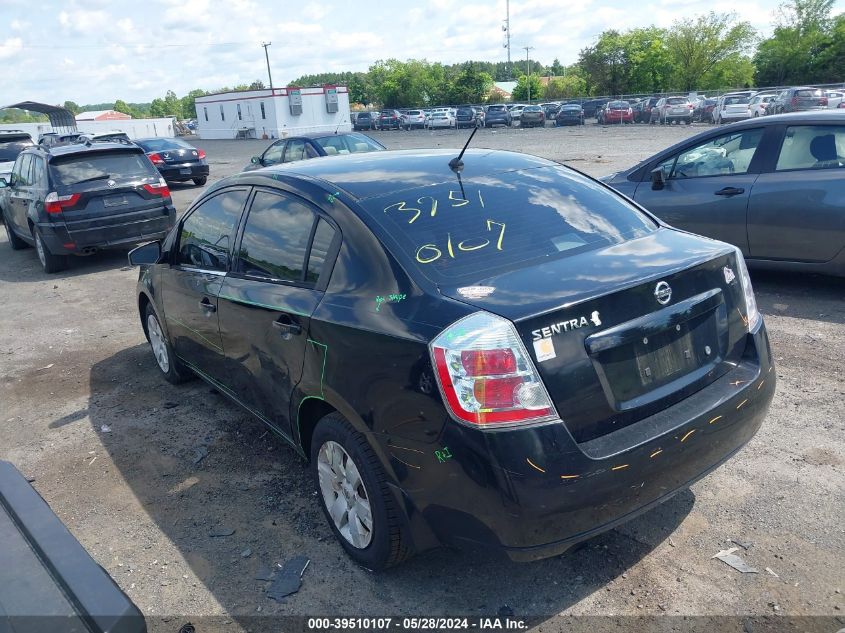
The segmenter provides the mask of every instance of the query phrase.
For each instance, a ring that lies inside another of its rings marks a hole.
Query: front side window
[[[247,190],[234,190],[221,193],[202,202],[186,219],[181,226],[178,243],[177,264],[213,271],[225,272],[228,267],[229,250],[234,236],[234,231],[247,196]]]
[[[315,218],[314,212],[304,203],[293,197],[260,191],[255,196],[248,215],[238,251],[237,272],[253,277],[294,282],[301,282],[304,276],[305,256]]]
[[[223,121],[225,121],[225,114],[224,107],[221,103],[219,107],[220,109],[220,113],[222,122]]]
[[[265,152],[262,158],[264,165],[271,165],[281,163],[283,153],[286,141],[279,141],[268,148]]]
[[[305,141],[300,139],[296,139],[294,140],[289,140],[285,152],[284,161],[285,163],[298,161],[306,158],[305,152],[306,152]]]
[[[260,106],[261,116],[262,119],[266,119],[265,105],[264,102],[260,102]]]
[[[32,154],[23,154],[19,163],[16,167],[16,185],[21,186],[28,186],[32,184],[31,178]]]
[[[239,120],[242,120],[242,115],[241,106],[240,104],[236,104],[237,108],[237,115]]]
[[[747,173],[752,159],[763,136],[763,127],[723,135],[689,149],[676,156],[670,158],[659,165],[667,179],[681,179],[701,177],[743,174]]]
[[[780,171],[800,169],[825,169],[845,167],[845,126],[827,125],[807,125],[805,126],[788,126],[786,131],[776,166],[776,171]]]
[[[45,162],[43,158],[36,156],[33,159],[32,175],[33,185],[40,186],[46,186]]]
[[[204,112],[204,117],[206,122],[209,121],[208,115],[208,111],[207,107],[205,107],[203,108]]]

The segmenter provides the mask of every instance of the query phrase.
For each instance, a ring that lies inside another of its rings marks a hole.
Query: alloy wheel
[[[147,318],[147,326],[149,337],[151,347],[158,365],[163,373],[167,374],[170,368],[168,353],[165,339],[157,319],[153,314],[149,314]]]
[[[353,459],[339,443],[329,440],[322,445],[318,454],[318,472],[319,484],[324,503],[337,529],[346,541],[356,548],[363,549],[369,545],[372,539],[373,524],[371,507],[368,494],[361,475]]]

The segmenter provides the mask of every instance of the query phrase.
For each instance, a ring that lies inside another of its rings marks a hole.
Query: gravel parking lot
[[[514,564],[451,551],[431,552],[380,575],[366,572],[347,559],[325,522],[303,463],[259,422],[198,380],[176,388],[161,379],[140,328],[134,293],[137,271],[126,266],[125,250],[73,260],[67,272],[44,275],[33,250],[12,251],[0,231],[0,288],[3,316],[0,332],[0,457],[19,467],[78,539],[152,621],[151,631],[177,631],[185,621],[206,622],[198,631],[254,629],[258,624],[249,617],[278,614],[317,615],[494,615],[508,609],[550,631],[556,614],[631,615],[825,616],[823,631],[845,627],[845,375],[845,283],[839,278],[751,272],[769,331],[779,383],[768,419],[752,442],[726,465],[661,506],[561,557],[530,564]],[[699,126],[587,126],[565,128],[479,130],[472,146],[521,151],[563,161],[594,176],[626,167],[703,128]],[[240,170],[268,141],[197,141],[211,163],[211,182]],[[265,596],[269,569],[297,554],[311,558],[299,592],[278,603]],[[461,147],[468,131],[373,132],[389,148]],[[731,546],[761,573],[742,574],[711,556]],[[199,188],[175,184],[172,195],[180,213],[197,194]],[[597,620],[591,630],[605,630]]]

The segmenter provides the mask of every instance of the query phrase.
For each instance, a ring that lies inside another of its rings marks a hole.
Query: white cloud
[[[0,44],[0,59],[9,59],[14,57],[23,49],[23,41],[19,36],[14,38],[9,38]]]

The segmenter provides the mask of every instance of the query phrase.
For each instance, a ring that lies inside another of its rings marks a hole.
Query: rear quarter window
[[[141,152],[111,151],[113,152],[97,153],[89,152],[53,158],[50,162],[50,170],[54,181],[57,185],[68,186],[97,179],[120,179],[156,176],[157,172],[145,155]]]
[[[457,181],[413,189],[364,200],[362,204],[380,229],[389,248],[404,252],[422,274],[434,282],[448,284],[458,280],[470,282],[486,278],[492,270],[515,268],[533,262],[563,257],[644,236],[657,228],[653,221],[600,184],[561,166],[531,169],[463,180],[463,189]]]

